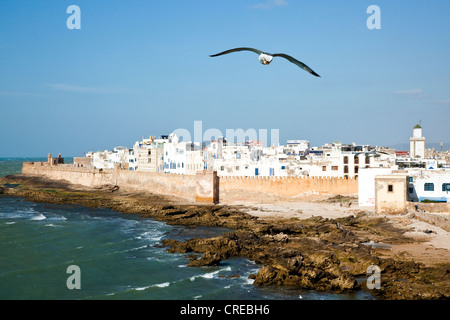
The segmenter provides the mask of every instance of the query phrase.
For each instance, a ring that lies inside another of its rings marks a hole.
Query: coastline
[[[325,198],[307,202],[297,199],[291,202],[261,203],[254,201],[213,205],[200,205],[176,198],[115,188],[111,186],[94,189],[41,178],[16,175],[0,178],[0,185],[11,184],[0,189],[0,194],[21,197],[34,202],[62,204],[78,204],[89,207],[103,207],[130,214],[137,214],[175,225],[194,226],[226,227],[236,231],[221,236],[207,239],[190,239],[186,241],[166,240],[163,244],[172,252],[190,253],[190,266],[216,265],[227,258],[237,256],[246,257],[265,266],[253,277],[257,286],[287,286],[322,291],[348,292],[367,289],[365,281],[357,283],[356,278],[367,278],[367,266],[376,265],[381,269],[381,289],[369,291],[376,297],[382,299],[450,299],[450,284],[449,277],[450,263],[447,237],[436,227],[408,217],[376,216],[369,212],[340,205]],[[364,245],[371,242],[389,244],[389,249]],[[420,229],[426,227],[435,231],[431,234],[420,233]]]

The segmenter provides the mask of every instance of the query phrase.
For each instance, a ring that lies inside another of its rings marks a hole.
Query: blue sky
[[[408,143],[414,125],[421,120],[427,142],[450,142],[450,34],[450,1],[317,0],[299,1],[290,0],[164,1],[113,0],[29,1],[1,0],[0,5],[0,156],[44,156],[48,153],[82,157],[83,152],[109,149],[119,145],[130,146],[143,136],[167,134],[178,128],[185,128],[193,132],[194,120],[202,120],[203,128],[232,129],[280,129],[280,143],[289,139],[307,139],[314,146],[333,141],[378,145]],[[281,58],[275,58],[270,66],[262,66],[253,52],[241,52],[214,58],[208,56],[238,46],[249,46],[269,52],[286,52],[308,65],[323,77],[316,78]],[[366,25],[368,5],[377,4],[381,10],[381,30],[369,30]],[[68,5],[79,5],[81,12],[81,30],[69,30],[66,25]]]

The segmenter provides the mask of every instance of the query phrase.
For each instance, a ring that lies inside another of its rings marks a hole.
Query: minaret
[[[410,158],[422,158],[422,160],[425,156],[425,139],[422,135],[422,128],[418,123],[413,129],[413,137],[410,138]]]

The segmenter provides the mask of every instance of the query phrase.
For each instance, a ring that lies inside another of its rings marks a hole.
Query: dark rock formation
[[[191,262],[187,265],[191,267],[208,266],[217,266],[223,258],[220,254],[208,252],[206,252],[200,259],[191,261]]]

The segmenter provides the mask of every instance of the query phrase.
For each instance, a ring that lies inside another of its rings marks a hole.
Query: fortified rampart
[[[46,162],[31,162],[22,164],[22,175],[35,176],[42,176],[54,180],[64,180],[73,184],[77,184],[89,187],[98,187],[104,185],[116,185],[124,188],[151,192],[158,194],[174,196],[197,202],[217,203],[218,199],[217,186],[218,182],[217,175],[212,172],[202,172],[194,176],[145,172],[122,170],[118,167],[114,169],[95,169],[91,167],[81,167],[77,165],[63,164],[65,165],[50,165]],[[202,186],[210,186],[205,188]]]
[[[91,168],[78,167],[69,164],[59,165],[50,165],[46,162],[30,162],[26,163],[23,163],[22,170],[22,174],[33,176],[43,176],[55,180],[65,180],[73,184],[77,184],[90,187],[112,184],[114,184],[113,179],[112,170],[97,169]]]
[[[358,183],[357,179],[350,179],[331,177],[221,177],[219,183],[219,198],[227,198],[227,193],[234,191],[250,192],[274,195],[285,197],[293,197],[308,194],[328,194],[335,195],[354,194],[358,193]]]
[[[55,180],[65,180],[71,183],[91,187],[97,187],[103,185],[114,185],[130,189],[143,190],[159,194],[175,196],[189,200],[199,202],[216,203],[220,201],[225,202],[236,199],[235,195],[238,194],[240,198],[245,199],[246,195],[252,194],[291,197],[308,194],[328,194],[335,195],[354,194],[358,193],[358,183],[357,179],[302,177],[218,177],[216,172],[200,171],[195,176],[122,170],[117,167],[113,169],[95,169],[91,167],[84,167],[73,165],[61,165],[51,166],[44,162],[23,163],[22,174],[34,176],[42,176]]]
[[[126,188],[138,190],[144,190],[159,194],[165,194],[179,197],[194,201],[196,198],[196,176],[184,176],[180,175],[146,172],[123,170],[115,170],[114,175],[113,173],[114,184]]]

